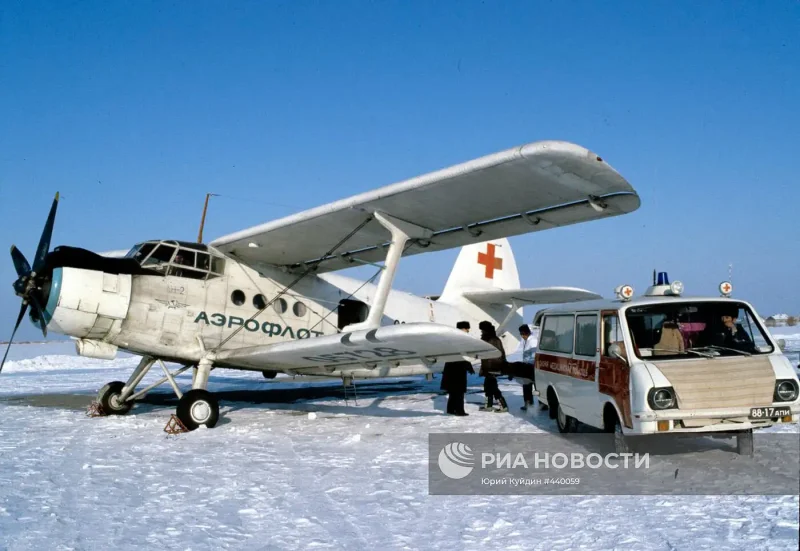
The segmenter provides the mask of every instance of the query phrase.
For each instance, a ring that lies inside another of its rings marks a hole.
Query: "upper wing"
[[[557,304],[598,299],[602,298],[602,296],[580,288],[564,287],[546,287],[548,288],[528,289],[494,290],[464,292],[463,296],[473,302],[480,304],[507,305],[515,302],[519,305],[528,304]]]
[[[215,364],[262,369],[270,369],[293,372],[304,369],[329,367],[338,369],[351,367],[355,369],[393,367],[410,363],[430,363],[461,359],[466,356],[478,359],[500,357],[499,350],[493,346],[452,327],[430,323],[409,323],[353,332],[244,348],[227,350],[217,353]]]
[[[390,234],[370,215],[381,212],[429,230],[432,234],[431,239],[416,239],[409,242],[405,255],[434,251],[627,213],[637,209],[641,203],[633,187],[600,157],[587,149],[567,142],[543,141],[521,146],[345,199],[216,239],[210,245],[256,269],[271,266],[295,270],[313,266],[319,273],[350,267],[355,261],[374,262],[385,259]],[[341,240],[357,229],[356,233],[329,255]]]

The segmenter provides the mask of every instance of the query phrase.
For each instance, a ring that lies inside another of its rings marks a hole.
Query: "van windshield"
[[[625,315],[637,356],[664,359],[675,359],[690,356],[702,356],[706,357],[768,354],[774,350],[753,313],[745,304],[736,302],[708,301],[709,302],[671,303],[632,307],[626,310]]]

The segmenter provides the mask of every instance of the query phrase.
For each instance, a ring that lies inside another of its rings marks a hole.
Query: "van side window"
[[[542,329],[539,345],[539,350],[557,352],[567,354],[571,354],[573,350],[574,332],[574,324],[575,318],[571,315],[556,315],[545,317]]]
[[[619,324],[619,320],[616,314],[603,315],[603,356],[611,357],[608,351],[609,345],[616,343],[622,348],[624,355],[625,348],[622,333]]]
[[[583,356],[595,357],[597,350],[597,315],[578,315],[576,319],[576,333],[575,354]]]

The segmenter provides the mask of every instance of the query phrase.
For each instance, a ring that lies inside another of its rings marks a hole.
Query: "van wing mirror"
[[[608,350],[608,354],[612,357],[616,358],[622,361],[627,364],[627,359],[623,356],[621,347],[615,343],[609,346]]]
[[[782,352],[785,351],[786,347],[786,344],[785,339],[777,339],[777,343],[779,348]]]

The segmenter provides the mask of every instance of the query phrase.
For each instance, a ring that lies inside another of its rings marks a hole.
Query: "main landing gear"
[[[206,389],[212,364],[209,360],[201,360],[197,366],[187,365],[171,373],[162,361],[148,356],[144,356],[126,383],[119,381],[110,382],[99,391],[97,400],[105,414],[123,415],[129,412],[135,400],[161,384],[168,382],[179,399],[176,415],[184,427],[189,430],[194,430],[201,426],[212,428],[217,424],[219,417],[219,404],[215,397]],[[135,392],[136,387],[157,361],[164,371],[164,377],[140,391]],[[186,371],[194,366],[192,389],[183,394],[175,381],[176,376]]]

